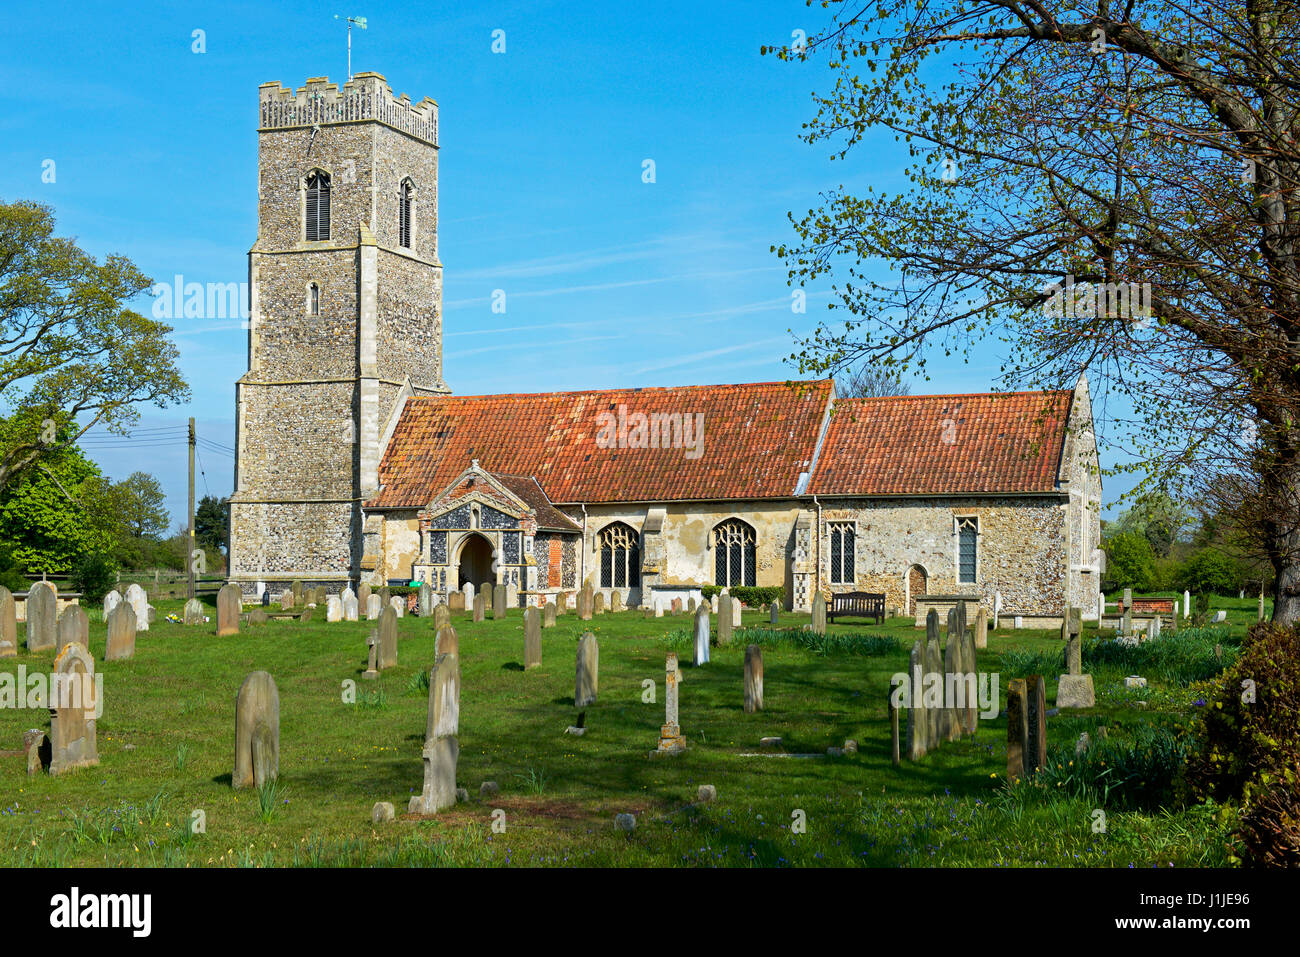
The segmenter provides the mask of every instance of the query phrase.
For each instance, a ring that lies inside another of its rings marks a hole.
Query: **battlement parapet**
[[[309,79],[297,92],[274,81],[259,86],[259,131],[295,128],[309,128],[315,125],[342,123],[379,122],[437,147],[438,112],[436,101],[427,97],[414,105],[406,94],[394,96],[384,77],[377,73],[358,73],[341,88],[324,77]]]

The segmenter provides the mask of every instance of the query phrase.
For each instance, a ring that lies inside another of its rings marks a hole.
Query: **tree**
[[[1150,544],[1145,537],[1130,533],[1118,533],[1105,541],[1104,547],[1107,554],[1106,577],[1111,588],[1131,588],[1141,591],[1149,590],[1155,577],[1154,554]]]
[[[113,486],[112,495],[120,522],[118,558],[128,567],[141,568],[157,564],[157,546],[168,532],[170,517],[164,505],[165,495],[158,480],[148,473],[138,471]]]
[[[28,469],[38,468],[97,424],[121,434],[138,418],[136,403],[149,402],[161,407],[187,399],[190,393],[176,366],[177,350],[167,337],[172,328],[127,309],[124,304],[153,285],[125,256],[108,255],[102,265],[67,238],[55,237],[53,211],[37,202],[0,203],[0,393],[10,416],[0,451],[0,490]]]
[[[1146,538],[1157,556],[1168,556],[1174,544],[1184,540],[1192,524],[1191,513],[1166,493],[1158,490],[1144,493],[1108,527],[1113,533],[1133,533]]]
[[[848,314],[843,323],[823,324],[800,344],[800,371],[838,370],[862,360],[894,360],[901,370],[922,369],[933,349],[962,350],[984,337],[1003,341],[1009,350],[1002,376],[1011,385],[1068,386],[1084,369],[1111,394],[1134,399],[1134,412],[1112,411],[1107,425],[1131,433],[1150,481],[1171,480],[1204,490],[1248,469],[1261,478],[1254,520],[1275,575],[1275,621],[1300,621],[1300,189],[1300,139],[1295,134],[1300,73],[1298,6],[1246,0],[1131,0],[1121,5],[1053,0],[882,0],[870,5],[838,6],[829,25],[798,50],[773,51],[787,59],[827,54],[839,77],[805,128],[808,143],[830,141],[841,159],[871,130],[893,134],[909,148],[911,187],[896,195],[855,195],[841,187],[795,224],[798,240],[774,248],[787,262],[791,284],[838,274],[832,306]],[[878,279],[877,261],[889,264],[891,275]]]
[[[902,381],[896,372],[888,368],[880,367],[867,363],[836,378],[836,392],[840,397],[849,398],[904,396],[910,394],[910,385]]]
[[[196,542],[205,549],[222,551],[226,550],[229,534],[229,518],[228,499],[206,495],[200,500],[195,513],[195,532]]]
[[[1197,551],[1190,556],[1182,568],[1181,579],[1182,587],[1194,593],[1228,595],[1238,590],[1242,583],[1238,573],[1238,567],[1232,558],[1220,551],[1210,548],[1205,548]]]

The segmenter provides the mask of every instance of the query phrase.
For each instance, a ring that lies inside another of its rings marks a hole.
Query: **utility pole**
[[[188,536],[187,562],[188,572],[187,599],[194,599],[196,595],[195,568],[194,569],[195,551],[195,458],[196,442],[195,419],[190,416],[188,432]]]

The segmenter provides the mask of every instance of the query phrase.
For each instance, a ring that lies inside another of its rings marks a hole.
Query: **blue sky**
[[[333,14],[366,16],[370,29],[353,33],[353,70],[382,72],[396,93],[433,97],[440,106],[440,251],[444,266],[444,369],[452,390],[466,394],[785,379],[794,375],[791,332],[806,333],[826,311],[827,287],[810,287],[807,314],[792,314],[784,267],[768,247],[793,239],[786,212],[803,213],[829,187],[900,188],[906,157],[887,136],[862,145],[841,162],[797,139],[812,111],[811,91],[830,88],[823,64],[787,64],[759,54],[760,45],[789,42],[794,30],[815,34],[825,13],[794,0],[737,3],[382,3],[358,0],[353,4],[7,4],[0,42],[0,199],[34,198],[54,206],[61,229],[94,255],[122,252],[158,281],[244,282],[255,230],[257,85],[274,80],[296,88],[312,75],[346,79],[346,30]],[[226,448],[234,445],[233,382],[246,368],[246,336],[237,320],[175,320],[182,367],[194,394],[189,408],[144,411],[136,439],[89,441],[88,452],[115,479],[141,468],[162,480],[175,526],[185,510],[184,420],[193,414],[201,436]],[[913,381],[913,392],[981,391],[994,387],[1000,358],[993,344],[962,361],[934,358],[931,382]],[[229,494],[233,459],[212,445],[201,449],[200,493]],[[507,313],[491,312],[491,292],[507,291]],[[505,30],[506,53],[492,53],[492,31]],[[655,163],[655,183],[641,181],[646,158]],[[41,182],[46,160],[55,162],[55,183]],[[1110,479],[1108,502],[1131,483]],[[202,29],[206,53],[193,53],[194,31]]]

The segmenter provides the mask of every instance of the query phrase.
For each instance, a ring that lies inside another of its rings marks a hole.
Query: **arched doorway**
[[[458,562],[458,587],[463,588],[466,583],[472,583],[477,594],[485,583],[495,584],[495,576],[492,569],[493,559],[493,547],[482,535],[471,534],[462,542]]]
[[[918,565],[914,565],[908,570],[907,577],[908,599],[908,616],[916,616],[916,599],[927,594],[927,575],[924,569]]]

